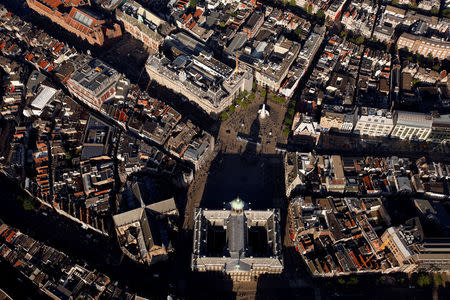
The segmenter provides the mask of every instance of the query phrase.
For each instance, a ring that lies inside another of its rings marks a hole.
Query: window
[[[92,27],[91,26],[93,22],[93,19],[78,11],[76,11],[73,18],[80,23],[88,27]]]

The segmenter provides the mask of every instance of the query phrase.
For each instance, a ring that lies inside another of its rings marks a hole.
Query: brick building
[[[441,60],[446,59],[450,57],[450,42],[446,41],[442,41],[428,38],[407,33],[403,33],[399,38],[397,42],[397,48],[401,49],[406,47],[411,52],[419,54],[426,56],[431,55]]]
[[[121,30],[119,24],[113,24],[113,26],[107,26],[106,21],[84,6],[86,3],[82,0],[73,0],[68,2],[64,2],[60,0],[26,0],[29,7],[38,13],[47,17],[52,21],[56,23],[68,31],[74,34],[82,39],[86,40],[91,44],[103,45],[106,39],[115,38],[121,36]]]
[[[101,61],[97,59],[93,59],[89,56],[85,56],[85,60],[81,60],[74,73],[72,74],[67,82],[67,86],[70,92],[82,101],[91,107],[98,109],[101,107],[102,103],[114,96],[116,91],[116,85],[120,78],[120,75],[117,71]]]

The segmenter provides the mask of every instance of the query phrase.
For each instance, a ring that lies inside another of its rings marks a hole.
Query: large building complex
[[[76,66],[76,71],[72,74],[67,82],[68,90],[74,95],[92,108],[99,109],[104,102],[114,96],[116,91],[116,85],[120,78],[120,75],[117,71],[98,59],[94,59],[88,56],[85,56],[79,60]]]
[[[115,24],[111,26],[107,26],[106,21],[85,6],[86,1],[80,0],[71,1],[51,0],[27,0],[29,7],[42,15],[47,17],[65,29],[73,33],[79,37],[86,40],[91,44],[103,45],[105,40],[121,36],[121,30],[119,25]]]
[[[149,57],[146,65],[146,69],[150,77],[158,83],[186,96],[189,100],[195,103],[208,113],[213,113],[217,114],[221,112],[230,105],[235,97],[242,91],[251,91],[253,80],[253,76],[249,70],[241,69],[237,66],[234,70],[228,66],[216,59],[208,52],[203,44],[190,37],[183,33],[178,33],[167,38],[164,47],[168,48],[172,51],[173,59],[159,53]]]
[[[260,69],[255,72],[255,79],[260,85],[269,87],[272,91],[278,91],[280,88],[283,81],[287,75],[291,66],[297,58],[299,52],[301,47],[297,42],[294,42],[283,37],[279,39],[273,47],[267,43],[261,42],[258,47],[257,52],[264,53],[271,53],[262,60],[255,59],[255,63]]]
[[[441,60],[449,58],[450,54],[450,42],[438,40],[406,33],[403,33],[399,38],[397,42],[397,46],[399,49],[407,47],[411,52],[426,56],[430,55],[437,58]]]
[[[389,227],[381,237],[382,241],[386,244],[387,248],[391,251],[398,263],[402,266],[406,262],[411,259],[414,254],[409,248],[405,240],[402,236],[403,233],[393,227]]]
[[[244,209],[244,202],[238,198],[231,202],[231,210],[219,210],[197,209],[194,216],[195,220],[194,237],[192,260],[192,269],[196,271],[211,271],[222,272],[237,281],[248,281],[262,274],[280,274],[283,269],[283,263],[281,251],[280,212],[275,209],[269,209],[265,211],[248,210]]]
[[[394,126],[394,124],[391,112],[386,110],[370,108],[366,107],[362,107],[360,111],[360,115],[355,127],[354,133],[358,133],[363,136],[382,136],[387,137],[391,132]]]
[[[113,216],[116,231],[120,246],[122,250],[127,256],[136,261],[150,264],[167,259],[169,252],[173,250],[168,234],[167,221],[168,216],[177,216],[178,212],[173,198],[144,206],[141,200],[141,207]],[[141,198],[142,187],[136,183],[133,187],[133,193]]]
[[[129,32],[132,36],[141,41],[150,49],[157,50],[165,38],[156,30],[165,22],[157,16],[134,1],[129,1],[116,10],[116,16],[124,25],[125,31]]]
[[[428,141],[429,140],[437,142],[446,142],[450,141],[450,114],[447,114],[443,115],[439,115],[433,116],[432,129],[431,133],[428,137]]]
[[[396,111],[396,123],[391,135],[392,137],[396,137],[402,139],[408,139],[423,140],[427,139],[431,132],[432,126],[432,120],[431,116],[421,113],[402,111]]]

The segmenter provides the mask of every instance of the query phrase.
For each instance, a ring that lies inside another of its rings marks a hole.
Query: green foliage
[[[412,81],[413,85],[416,85],[420,83],[420,80],[416,78],[415,77]]]
[[[270,97],[273,99],[271,100],[273,100],[279,104],[284,104],[285,102],[285,98],[281,96],[274,95]]]
[[[393,0],[392,3],[394,5],[398,5],[399,4],[399,0]]]
[[[219,21],[219,26],[223,28],[224,26],[225,28],[225,22],[221,21],[220,23]]]
[[[347,283],[350,286],[354,286],[358,284],[359,280],[355,277],[351,276],[353,277],[350,277]]]
[[[345,280],[343,278],[339,278],[338,281],[338,282],[340,285],[344,285],[345,284]]]
[[[236,107],[233,105],[231,105],[228,110],[228,114],[230,115],[235,112]]]
[[[433,68],[433,70],[438,72],[440,70],[440,66],[437,64],[438,65],[433,65],[432,70]]]
[[[409,7],[412,9],[417,9],[417,7],[418,7],[416,3],[412,2],[413,3],[409,4]]]
[[[197,1],[195,0],[190,0],[189,5],[189,7],[195,9],[197,4]]]
[[[246,98],[250,101],[253,101],[255,98],[256,97],[254,93],[252,93]]]
[[[226,113],[225,111],[221,113],[220,117],[222,121],[224,121],[228,119],[229,117],[227,113],[227,111]]]
[[[430,285],[431,284],[431,280],[429,275],[427,274],[419,274],[418,278],[417,279],[417,284],[421,287],[425,287]]]
[[[313,9],[312,5],[308,5],[307,10],[307,12],[310,16],[312,13]]]
[[[448,18],[450,18],[450,8],[447,8],[442,11],[442,15]]]
[[[261,96],[264,97],[266,97],[267,93],[267,91],[266,90],[262,90],[261,92]]]
[[[242,92],[242,96],[245,97],[247,97],[249,93],[247,93],[249,92],[245,90]]]
[[[32,210],[36,209],[36,201],[27,195],[23,195],[19,194],[16,199],[20,202],[25,210]]]
[[[318,11],[316,15],[319,19],[323,19],[325,16],[325,14],[323,10],[322,9],[318,10]]]
[[[439,13],[439,9],[438,8],[434,8],[431,10],[431,14],[436,15]]]
[[[257,84],[255,80],[252,84],[252,90],[255,91],[257,87]]]
[[[362,36],[358,36],[360,37],[357,37],[355,43],[358,45],[362,45],[360,44],[364,43],[364,37]]]
[[[297,35],[301,35],[302,34],[302,30],[299,25],[295,30],[294,33]]]
[[[340,37],[342,38],[347,37],[348,33],[344,30],[342,32],[341,30]]]
[[[284,126],[282,132],[285,136],[288,136],[290,132],[290,128],[286,126]]]
[[[291,5],[289,6],[294,6],[292,7],[296,6],[296,1],[294,0],[290,0],[289,4]]]
[[[438,287],[440,286],[444,286],[445,281],[444,280],[441,274],[434,274],[433,277],[433,282],[434,286]]]
[[[295,112],[295,108],[294,107],[290,107],[287,112],[287,113],[289,117],[293,117]]]
[[[243,108],[247,108],[249,104],[249,103],[247,99],[244,99],[241,104]]]
[[[289,102],[289,107],[286,114],[284,121],[284,125],[289,128],[290,128],[293,122],[293,118],[295,113],[296,102],[295,100],[291,100],[290,104]]]

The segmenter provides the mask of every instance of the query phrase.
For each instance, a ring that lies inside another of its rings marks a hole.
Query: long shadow
[[[284,175],[283,158],[281,154],[265,154],[260,152],[261,146],[257,144],[260,127],[259,120],[255,120],[248,135],[240,135],[248,141],[239,153],[219,153],[212,163],[201,202],[201,207],[211,209],[222,209],[234,198],[239,197],[247,203],[247,207],[256,210],[263,210],[271,208],[279,208],[282,213],[282,229],[284,226],[285,212],[284,189]],[[189,269],[182,277],[182,285],[179,281],[177,286],[181,289],[180,293],[184,295],[189,299],[253,299],[258,293],[259,289],[266,290],[265,286],[269,286],[272,295],[277,295],[276,289],[271,289],[270,281],[280,279],[282,275],[272,276],[263,276],[258,284],[253,283],[242,283],[243,289],[233,287],[233,283],[223,272],[193,272]],[[186,244],[190,249],[192,246],[192,232],[186,232]],[[286,289],[285,297],[289,295],[290,290]],[[190,256],[183,259],[189,260]]]
[[[252,209],[282,208],[281,201],[284,197],[282,189],[280,189],[284,175],[283,161],[281,155],[275,155],[261,154],[252,150],[247,149],[241,154],[235,154],[219,153],[213,162],[206,184],[201,204],[202,208],[221,209],[225,207],[224,205],[237,197],[241,198]],[[252,148],[257,146],[251,145]]]

